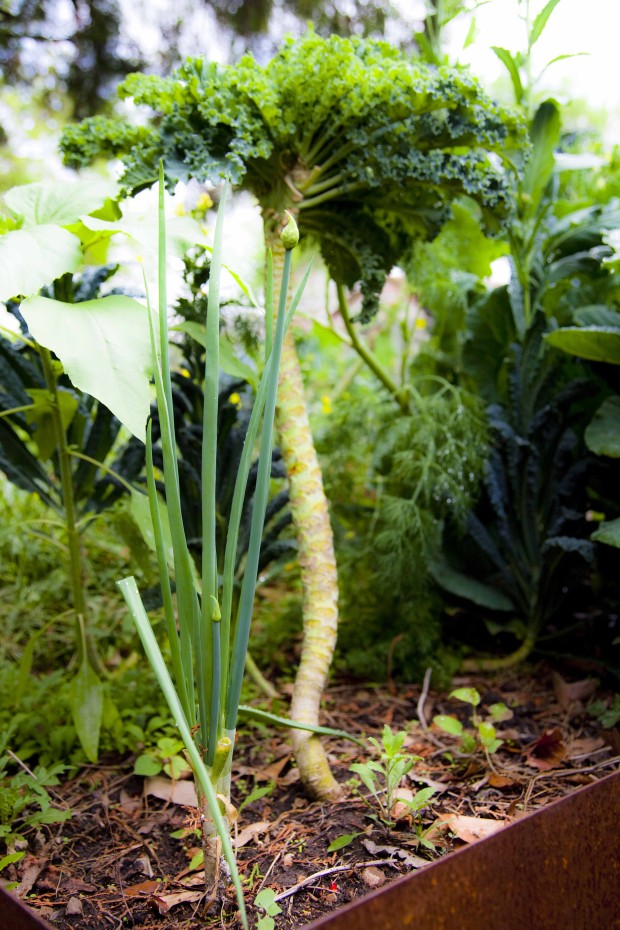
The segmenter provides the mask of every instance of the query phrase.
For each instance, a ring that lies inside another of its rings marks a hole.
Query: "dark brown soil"
[[[545,667],[531,671],[457,680],[454,686],[475,685],[483,696],[481,710],[501,700],[514,712],[512,718],[497,726],[505,744],[490,758],[480,750],[468,756],[458,753],[458,741],[435,727],[425,728],[418,718],[421,687],[376,688],[345,684],[332,688],[325,699],[324,724],[359,735],[379,737],[384,724],[408,731],[406,750],[420,757],[406,783],[413,792],[428,784],[438,788],[434,799],[416,823],[404,818],[390,832],[371,815],[376,811],[365,802],[366,790],[346,786],[345,799],[334,804],[311,802],[304,796],[285,733],[264,736],[251,729],[241,732],[236,757],[232,801],[239,806],[252,787],[273,783],[273,790],[241,810],[236,833],[246,842],[237,850],[252,927],[260,915],[253,903],[260,888],[272,888],[283,912],[275,918],[277,930],[297,929],[354,898],[469,841],[492,821],[506,823],[612,772],[620,760],[617,731],[602,730],[585,709],[592,696],[592,683],[578,682],[571,687]],[[29,836],[29,852],[8,877],[21,882],[17,893],[59,930],[105,930],[131,926],[145,930],[189,930],[198,926],[241,928],[231,892],[228,904],[205,916],[200,871],[189,865],[200,843],[192,829],[196,812],[180,804],[162,801],[145,793],[145,780],[133,775],[131,758],[89,767],[55,792],[58,804],[72,808],[72,819]],[[368,759],[371,754],[353,742],[331,739],[326,742],[335,775],[342,784],[351,779],[350,764]],[[429,722],[436,713],[456,714],[467,722],[467,708],[431,690],[422,711]],[[330,843],[348,834],[358,834],[348,845],[328,853]],[[418,836],[424,831],[435,849],[422,847]],[[185,838],[170,837],[185,826],[189,829]],[[480,824],[462,820],[464,816],[484,819]]]

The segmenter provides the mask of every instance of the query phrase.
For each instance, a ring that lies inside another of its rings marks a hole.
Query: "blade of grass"
[[[232,881],[235,889],[244,929],[248,927],[244,898],[240,878],[228,829],[220,810],[219,804],[206,767],[196,746],[187,720],[147,616],[134,577],[130,576],[120,581],[118,585],[131,612],[147,656],[176,723],[201,789],[207,799],[212,817],[222,844],[222,850],[230,870]]]

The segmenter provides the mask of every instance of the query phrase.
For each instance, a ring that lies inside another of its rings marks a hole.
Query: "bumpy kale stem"
[[[290,507],[296,530],[303,594],[303,641],[301,658],[295,681],[291,709],[291,719],[318,726],[320,705],[336,642],[338,615],[338,581],[333,539],[327,501],[323,487],[322,476],[312,437],[300,368],[293,339],[290,333],[285,340],[282,354],[276,423],[280,448],[289,478]],[[291,735],[302,783],[311,796],[322,799],[336,799],[342,792],[331,772],[325,752],[318,736],[307,731],[292,730]],[[271,248],[274,260],[274,284],[277,292],[283,261],[283,248],[271,231],[266,227],[266,245]]]

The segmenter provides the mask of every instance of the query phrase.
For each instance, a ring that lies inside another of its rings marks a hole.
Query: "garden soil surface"
[[[481,717],[492,703],[504,702],[513,715],[497,726],[503,745],[490,757],[480,750],[469,755],[459,753],[459,742],[432,724],[434,714],[454,714],[467,726],[471,708],[431,688],[425,696],[420,686],[371,687],[348,683],[334,685],[326,695],[322,723],[358,736],[379,738],[384,725],[407,731],[405,750],[419,757],[404,785],[411,793],[429,786],[436,790],[432,801],[413,821],[403,804],[393,812],[397,823],[390,831],[378,820],[365,788],[350,785],[350,764],[371,759],[371,747],[339,739],[325,740],[334,774],[344,787],[343,800],[333,803],[312,802],[304,794],[285,731],[248,728],[240,734],[233,779],[233,802],[239,806],[252,788],[265,788],[263,795],[241,809],[236,826],[238,853],[252,928],[262,913],[252,904],[261,888],[271,889],[282,912],[275,918],[278,930],[296,929],[395,878],[419,868],[617,769],[620,761],[620,731],[602,729],[586,708],[592,700],[606,697],[591,679],[573,680],[544,665],[524,671],[455,679],[454,687],[475,686],[482,694]],[[190,782],[163,783],[161,777],[149,780],[134,775],[132,758],[107,760],[82,770],[74,779],[53,790],[56,804],[72,809],[72,819],[29,835],[29,852],[8,877],[20,883],[16,893],[59,930],[112,930],[129,926],[145,930],[193,930],[197,927],[240,929],[231,887],[226,902],[206,912],[201,870],[193,860],[199,848]],[[156,796],[172,790],[172,800]],[[341,848],[328,850],[339,839]]]

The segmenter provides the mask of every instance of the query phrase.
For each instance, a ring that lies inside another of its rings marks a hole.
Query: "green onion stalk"
[[[176,613],[167,564],[167,554],[154,474],[151,423],[146,429],[146,459],[147,485],[161,584],[165,624],[170,651],[170,669],[164,660],[132,576],[118,583],[131,613],[147,655],[180,732],[194,775],[201,815],[206,889],[211,901],[221,896],[220,876],[225,870],[233,881],[244,926],[248,926],[242,891],[230,835],[230,821],[235,814],[230,802],[230,774],[257,577],[261,541],[269,490],[278,374],[285,331],[299,301],[310,270],[305,275],[287,311],[287,297],[292,251],[299,235],[293,218],[283,232],[284,262],[278,308],[272,325],[273,307],[268,306],[264,365],[238,470],[226,543],[222,577],[218,576],[216,542],[216,479],[219,360],[219,286],[222,263],[222,235],[227,186],[223,190],[216,221],[207,307],[202,472],[203,554],[200,583],[195,580],[182,519],[168,352],[166,284],[166,254],[163,170],[160,166],[159,191],[159,292],[158,313],[147,300],[158,409],[161,427],[165,495],[172,542],[176,596]],[[251,463],[258,444],[259,456],[246,566],[237,605],[233,610],[234,568],[242,511]],[[220,869],[222,857],[227,867]]]

